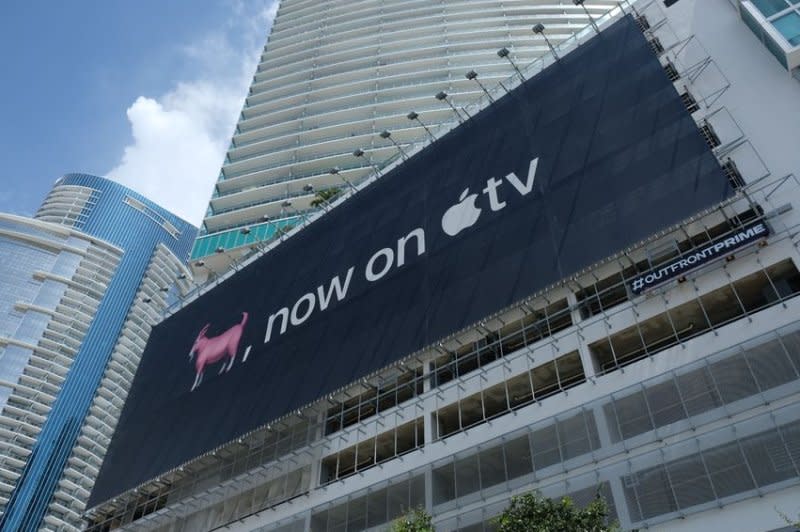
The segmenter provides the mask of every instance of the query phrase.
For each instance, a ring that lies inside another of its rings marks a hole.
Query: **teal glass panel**
[[[786,0],[752,0],[753,5],[766,17],[768,17],[788,8],[790,6]]]
[[[792,12],[773,21],[773,24],[778,31],[794,46],[800,45],[800,15],[796,12]]]
[[[191,255],[191,260],[197,260],[203,257],[214,254],[219,247],[228,250],[260,242],[267,242],[279,236],[278,230],[288,230],[302,222],[302,217],[294,217],[270,222],[266,222],[258,225],[250,226],[250,231],[247,235],[242,232],[242,228],[235,228],[223,232],[202,236],[196,240]]]

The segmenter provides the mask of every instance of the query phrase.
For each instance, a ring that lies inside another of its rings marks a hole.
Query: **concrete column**
[[[433,441],[435,432],[433,425],[434,423],[433,412],[428,409],[427,401],[422,402],[423,407],[424,435],[426,445]],[[430,469],[425,471],[425,508],[428,513],[432,513],[433,503],[433,496],[432,473]],[[432,383],[433,369],[433,361],[426,361],[423,366],[423,393],[426,393],[433,389]]]
[[[320,486],[321,453],[321,446],[313,445],[312,450],[313,456],[311,460],[309,488],[312,490]],[[318,441],[323,438],[326,413],[323,411],[318,414],[318,431],[313,441]]]
[[[577,331],[578,337],[578,349],[585,375],[588,381],[595,378],[596,374],[596,370],[595,365],[588,347],[584,342],[580,330],[580,324],[583,319],[578,308],[577,296],[572,292],[567,294],[567,301],[571,311],[571,317],[574,324],[578,326],[579,330]]]
[[[621,478],[617,477],[608,479],[609,484],[617,511],[620,524],[623,529],[630,528],[630,514],[622,483]],[[601,405],[596,403],[590,406],[590,408],[595,418],[599,438],[601,447],[610,447],[613,443],[609,427],[609,423],[616,423],[616,419],[608,419]]]

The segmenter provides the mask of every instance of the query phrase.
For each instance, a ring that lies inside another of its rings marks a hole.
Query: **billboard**
[[[662,285],[673,279],[680,278],[692,271],[750,245],[763,240],[769,236],[770,232],[769,226],[763,221],[756,221],[743,226],[733,233],[713,240],[699,249],[642,274],[629,281],[628,288],[633,295],[639,295],[647,291]]]
[[[298,408],[486,317],[731,195],[728,182],[649,45],[632,20],[625,17],[294,236],[154,328],[89,504],[95,505]]]

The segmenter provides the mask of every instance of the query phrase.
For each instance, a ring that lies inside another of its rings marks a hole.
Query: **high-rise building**
[[[155,327],[88,505],[89,530],[341,532],[385,530],[393,519],[418,506],[430,512],[437,531],[488,531],[511,497],[534,489],[551,498],[569,495],[581,506],[600,492],[623,529],[782,531],[800,514],[800,258],[798,247],[800,173],[800,87],[748,27],[747,13],[772,3],[784,16],[797,2],[735,2],[727,0],[682,0],[678,2],[632,2],[600,13],[568,39],[553,40],[552,20],[530,20],[545,54],[493,86],[476,107],[459,102],[432,144],[400,145],[408,156],[314,221],[173,313]],[[298,16],[313,8],[325,28],[324,9],[358,9],[361,3],[284,1],[282,11]],[[485,3],[446,1],[444,9]],[[484,56],[496,55],[497,42],[489,41]],[[408,3],[383,2],[385,12]]]
[[[81,530],[82,514],[150,330],[181,290],[187,291],[189,272],[185,265],[197,229],[138,194],[105,178],[71,173],[58,180],[33,218],[0,214],[0,452],[0,531]]]
[[[379,0],[348,2],[309,0],[283,0],[248,93],[192,255],[194,272],[201,278],[224,271],[256,247],[275,238],[321,208],[311,205],[319,192],[354,186],[400,157],[401,151],[423,140],[441,124],[467,117],[461,107],[483,96],[482,87],[493,87],[513,74],[516,65],[525,65],[549,51],[546,41],[531,31],[533,23],[545,23],[551,44],[560,43],[588,25],[587,13],[599,16],[618,4],[618,0],[594,0],[581,6],[570,0],[522,0],[465,2],[417,0],[402,2]]]

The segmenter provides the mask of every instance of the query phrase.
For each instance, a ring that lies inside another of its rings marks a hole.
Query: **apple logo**
[[[447,235],[454,236],[463,230],[470,227],[476,223],[481,213],[481,209],[475,206],[475,202],[477,198],[477,194],[468,195],[469,187],[462,192],[459,198],[459,202],[447,210],[441,220],[442,228]]]

